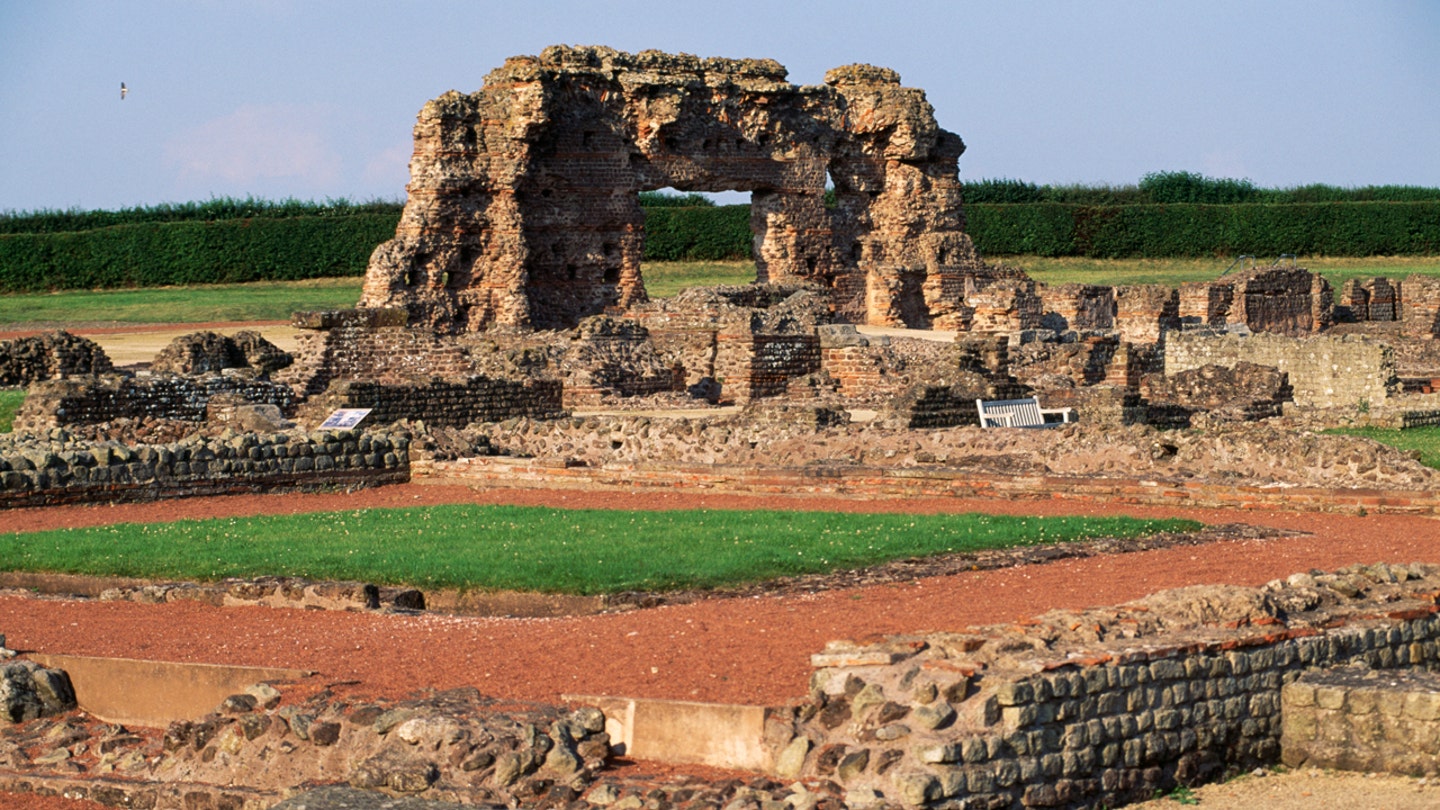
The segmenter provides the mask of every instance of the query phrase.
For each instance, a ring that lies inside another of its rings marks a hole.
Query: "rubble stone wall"
[[[7,437],[0,445],[0,508],[109,501],[145,501],[178,496],[368,486],[409,480],[408,439],[400,435],[353,430],[258,434],[231,434],[214,437],[195,436],[179,442],[160,445],[130,445],[80,441],[52,432],[45,438]]]
[[[274,405],[286,416],[294,414],[298,397],[289,386],[245,376],[208,375],[197,378],[167,375],[140,377],[103,376],[44,381],[31,387],[15,419],[16,431],[43,432],[55,427],[99,423],[124,418],[149,418],[204,422],[211,399],[223,395],[233,395],[253,404]]]
[[[1393,348],[1385,343],[1358,336],[1315,336],[1297,339],[1276,335],[1214,335],[1175,333],[1168,336],[1164,351],[1164,373],[1171,375],[1209,365],[1218,365],[1233,368],[1241,361],[1275,368],[1287,375],[1296,405],[1325,408],[1381,405],[1399,391]]]
[[[41,335],[0,341],[0,386],[14,386],[29,385],[35,382],[78,375],[105,374],[114,368],[100,344],[64,331],[57,331]]]
[[[893,70],[865,65],[835,68],[818,87],[790,84],[784,67],[771,60],[705,58],[648,51],[633,55],[601,47],[555,47],[534,56],[514,57],[488,75],[477,93],[449,92],[425,104],[416,121],[408,200],[394,239],[380,246],[371,258],[360,306],[405,308],[413,324],[457,333],[507,325],[562,329],[613,307],[627,308],[646,299],[640,264],[645,224],[637,192],[668,187],[689,191],[750,190],[758,281],[813,281],[831,291],[840,319],[917,326],[945,325],[966,317],[959,295],[968,287],[1021,273],[984,266],[965,233],[957,160],[965,147],[959,137],[940,128],[922,90],[904,87]],[[835,208],[824,206],[827,178],[836,191]]]
[[[1321,575],[1300,574],[1259,589],[1212,585],[1179,589],[1115,608],[1055,612],[1018,624],[966,632],[893,637],[877,644],[833,643],[814,657],[811,700],[787,716],[777,713],[765,729],[781,776],[833,779],[842,785],[851,806],[885,802],[911,807],[1114,807],[1183,785],[1193,785],[1281,760],[1282,688],[1310,670],[1354,663],[1381,670],[1440,667],[1440,620],[1435,603],[1440,581],[1433,567],[1377,564]]]

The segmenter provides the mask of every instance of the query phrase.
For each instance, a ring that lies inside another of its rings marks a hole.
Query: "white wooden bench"
[[[1037,398],[1032,397],[1027,399],[986,401],[977,399],[976,404],[981,427],[1048,428],[1075,421],[1072,408],[1048,409],[1040,408]],[[1046,421],[1045,416],[1057,414],[1061,417],[1060,421]]]

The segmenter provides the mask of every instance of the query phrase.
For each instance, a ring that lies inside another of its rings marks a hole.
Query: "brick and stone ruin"
[[[844,808],[1117,807],[1175,789],[1269,766],[1346,768],[1420,776],[1434,773],[1440,750],[1440,700],[1434,668],[1440,639],[1440,567],[1381,563],[1297,574],[1258,587],[1192,586],[1109,607],[1056,611],[1010,624],[830,644],[812,654],[812,682],[785,706],[723,706],[658,700],[640,710],[623,700],[572,698],[570,707],[502,702],[468,688],[378,700],[317,687],[303,673],[215,699],[213,711],[164,723],[120,725],[77,710],[69,674],[22,659],[0,664],[0,789],[81,797],[115,807],[279,809],[509,807],[557,808],[726,807],[751,810],[772,806]],[[662,741],[679,762],[715,761],[716,751],[750,759],[748,777],[657,776],[608,768],[611,758]],[[684,719],[687,710],[738,719],[646,741],[642,713]]]
[[[115,368],[96,343],[63,332],[0,342],[0,385],[29,387],[13,433],[0,435],[0,508],[256,491],[359,487],[424,477],[512,487],[665,488],[897,495],[1075,498],[1230,507],[1440,513],[1440,473],[1372,440],[1319,433],[1333,425],[1440,425],[1440,281],[1423,277],[1351,280],[1339,292],[1302,266],[1274,264],[1183,286],[1047,284],[981,259],[966,235],[958,170],[962,140],[940,128],[923,94],[883,67],[841,66],[815,86],[792,85],[776,62],[558,47],[507,61],[474,94],[448,93],[426,104],[417,120],[408,201],[394,239],[375,249],[356,309],[296,314],[297,349],[286,353],[254,333],[186,335],[142,368]],[[1440,576],[1431,566],[1374,566],[1330,573],[1308,572],[1260,589],[1203,590],[1011,627],[835,645],[821,654],[808,700],[766,710],[761,746],[769,774],[750,781],[637,786],[606,774],[611,719],[591,709],[502,706],[469,691],[374,703],[311,693],[278,705],[267,691],[227,699],[213,714],[144,733],[73,714],[61,675],[27,663],[0,669],[12,727],[0,731],[0,788],[66,791],[118,806],[268,809],[298,783],[349,783],[325,801],[347,807],[349,789],[526,807],[896,807],[1097,807],[1277,761],[1407,769],[1440,738],[1430,675],[1374,676],[1435,666]],[[756,283],[695,289],[652,301],[645,292],[642,190],[750,191]],[[425,600],[412,592],[249,582],[133,591],[139,601],[276,601],[313,607],[417,609]],[[1028,397],[1078,413],[1079,422],[1050,430],[981,430],[974,401]],[[318,428],[335,408],[369,409],[360,427]]]
[[[887,69],[855,64],[830,71],[819,86],[792,85],[778,63],[560,46],[505,62],[475,94],[447,93],[422,107],[416,126],[408,201],[395,237],[374,251],[357,309],[295,314],[301,332],[293,357],[253,333],[198,333],[176,341],[143,370],[114,369],[95,343],[63,333],[0,342],[0,384],[31,386],[14,434],[0,441],[0,504],[12,505],[286,487],[349,486],[436,473],[546,484],[575,475],[669,486],[681,480],[762,478],[761,467],[835,470],[837,490],[917,467],[928,477],[886,482],[892,491],[976,492],[973,481],[989,480],[988,494],[1016,493],[1015,471],[1053,476],[1038,487],[1074,490],[1078,478],[1104,479],[1103,491],[1143,500],[1159,480],[1169,497],[1197,498],[1194,481],[1371,492],[1346,499],[1316,496],[1327,508],[1366,508],[1381,489],[1413,508],[1431,509],[1430,469],[1361,438],[1294,436],[1295,430],[1350,424],[1409,426],[1440,423],[1440,405],[1431,394],[1440,373],[1440,282],[1425,278],[1352,280],[1337,294],[1323,278],[1291,263],[1254,267],[1204,283],[1111,286],[1037,283],[1019,270],[985,263],[966,236],[958,171],[961,138],[940,128],[924,95]],[[648,300],[640,261],[645,233],[638,192],[659,188],[750,191],[757,281]],[[979,431],[974,401],[1037,396],[1047,408],[1072,407],[1080,422],[1040,437]],[[364,430],[305,434],[336,408],[370,408]],[[685,421],[626,416],[633,411],[685,413]],[[1053,453],[1054,442],[1104,451]]]

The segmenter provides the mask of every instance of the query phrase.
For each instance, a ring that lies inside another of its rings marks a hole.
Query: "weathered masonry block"
[[[1361,667],[1346,667],[1307,674],[1283,687],[1281,699],[1283,722],[1281,741],[1283,762],[1289,767],[1317,767],[1366,772],[1382,772],[1420,776],[1434,773],[1440,764],[1440,677],[1433,672],[1377,670]]]
[[[691,191],[749,190],[758,281],[817,283],[834,296],[836,317],[853,322],[954,327],[969,318],[963,295],[998,278],[1023,278],[1022,272],[984,266],[965,233],[957,159],[965,148],[959,137],[940,128],[922,91],[902,86],[895,71],[863,64],[835,68],[818,87],[789,84],[785,68],[771,60],[703,58],[650,51],[631,54],[600,47],[554,47],[536,56],[516,56],[488,75],[481,90],[469,95],[451,91],[425,104],[415,126],[408,199],[396,236],[372,255],[360,307],[404,307],[413,325],[454,333],[502,326],[563,329],[586,317],[647,300],[640,267],[645,225],[638,192],[669,187]],[[825,206],[826,182],[833,184],[837,203]]]
[[[1210,335],[1180,332],[1168,335],[1164,352],[1164,371],[1171,375],[1213,364],[1233,368],[1241,361],[1275,368],[1288,375],[1296,405],[1312,407],[1339,407],[1376,406],[1395,396],[1399,389],[1393,349],[1385,343],[1364,337],[1323,335],[1297,339],[1276,335]]]

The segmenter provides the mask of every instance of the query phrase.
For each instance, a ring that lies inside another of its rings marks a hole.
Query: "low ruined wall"
[[[1391,773],[1416,776],[1434,774],[1440,753],[1440,678],[1433,672],[1400,672],[1359,667],[1344,668],[1307,674],[1283,687],[1281,694],[1283,721],[1281,741],[1283,763],[1291,767],[1316,767],[1375,773]]]
[[[366,418],[369,425],[385,425],[402,420],[422,421],[434,426],[462,426],[475,422],[497,421],[522,416],[541,418],[556,416],[562,412],[562,383],[558,380],[533,379],[513,380],[473,376],[461,382],[435,380],[429,383],[388,385],[374,382],[346,381],[333,384],[324,395],[312,397],[301,410],[299,417],[308,424],[319,424],[331,411],[341,408],[368,408],[372,411]]]
[[[1173,333],[1167,337],[1164,353],[1164,374],[1171,375],[1209,365],[1232,367],[1242,361],[1275,368],[1288,375],[1295,403],[1302,406],[1355,408],[1364,402],[1368,406],[1378,406],[1397,393],[1396,365],[1393,350],[1385,343],[1357,336],[1319,336],[1297,339],[1274,335],[1216,335]]]
[[[35,382],[77,375],[99,374],[111,371],[113,367],[103,348],[91,340],[61,330],[46,334],[0,341],[0,386],[12,386],[29,385]]]
[[[250,403],[276,406],[284,415],[294,414],[297,398],[293,390],[287,386],[247,376],[211,374],[196,378],[165,374],[141,377],[86,377],[40,382],[31,387],[15,419],[15,431],[42,432],[58,426],[92,424],[125,418],[146,418],[204,422],[211,399],[221,395],[232,395]]]
[[[387,433],[352,430],[259,434],[227,434],[216,437],[194,436],[172,444],[128,446],[117,443],[93,443],[50,434],[47,438],[7,436],[0,443],[0,508],[88,502],[144,501],[181,496],[378,485],[409,480],[408,438]]]
[[[1185,784],[1189,786],[1280,761],[1282,688],[1308,671],[1356,662],[1380,669],[1440,666],[1440,618],[1436,617],[1440,570],[1433,566],[1391,566],[1378,563],[1320,576],[1300,574],[1259,589],[1205,585],[1168,592],[1115,608],[1052,612],[1033,621],[966,632],[894,637],[869,646],[837,642],[815,657],[811,699],[765,729],[779,776],[833,779],[845,789],[849,805],[897,803],[907,807],[1113,807]]]

